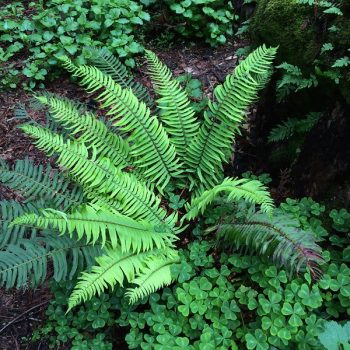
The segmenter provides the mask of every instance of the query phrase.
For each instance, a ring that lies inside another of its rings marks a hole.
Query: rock
[[[297,4],[290,0],[259,0],[251,25],[251,33],[254,44],[259,45],[264,43],[270,46],[279,46],[277,60],[280,62],[286,61],[291,64],[298,65],[312,62],[318,54],[321,45],[317,41],[317,30],[311,6]]]

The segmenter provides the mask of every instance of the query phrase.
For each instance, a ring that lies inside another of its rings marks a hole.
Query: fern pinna
[[[57,280],[70,277],[85,267],[90,267],[81,274],[69,302],[71,308],[107,287],[128,285],[127,297],[133,302],[172,282],[171,266],[177,262],[176,240],[191,220],[199,216],[217,196],[224,196],[229,201],[245,200],[260,207],[261,212],[272,215],[273,203],[266,188],[257,180],[223,178],[223,166],[228,160],[238,128],[244,119],[247,107],[253,102],[269,78],[276,49],[263,47],[257,49],[229,75],[223,84],[214,89],[215,100],[210,102],[203,119],[196,116],[189,99],[180,84],[172,78],[171,71],[150,51],[146,51],[149,72],[158,98],[155,102],[158,108],[150,109],[144,102],[147,98],[143,88],[129,80],[122,65],[102,51],[99,67],[84,65],[77,66],[67,57],[62,58],[63,64],[71,74],[79,79],[88,92],[95,94],[108,119],[106,123],[95,114],[66,99],[51,95],[37,96],[37,100],[48,108],[50,118],[64,130],[64,135],[57,133],[57,127],[51,129],[32,122],[20,126],[23,132],[33,138],[37,147],[55,158],[62,172],[58,175],[51,169],[46,170],[50,176],[26,160],[11,169],[1,162],[0,178],[5,184],[21,192],[31,200],[44,200],[37,210],[22,209],[9,216],[13,220],[2,233],[11,230],[19,239],[2,238],[3,249],[0,253],[0,280],[8,286],[21,286],[29,280],[35,283],[40,282],[46,275],[46,259],[53,258],[54,276]],[[178,189],[188,202],[186,215],[166,207],[165,195],[169,184]],[[300,268],[307,267],[303,256],[293,255],[293,259],[300,261]],[[35,231],[35,241],[23,233],[26,228]],[[73,266],[69,272],[66,261],[73,258]],[[60,260],[65,272],[58,272]],[[63,254],[57,256],[59,248]]]

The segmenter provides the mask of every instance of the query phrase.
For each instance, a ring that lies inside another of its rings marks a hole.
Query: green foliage
[[[35,166],[31,160],[27,158],[24,160],[17,160],[14,167],[11,169],[4,161],[0,159],[0,182],[6,186],[15,190],[25,197],[27,202],[31,202],[41,198],[50,202],[50,204],[54,207],[65,209],[72,206],[80,204],[84,198],[81,189],[76,186],[71,186],[70,191],[66,191],[70,186],[69,181],[60,173],[56,170],[52,170],[49,164],[46,169],[41,165]]]
[[[195,139],[190,145],[188,152],[189,156],[187,160],[187,164],[195,173],[202,183],[197,193],[215,186],[223,176],[223,163],[228,161],[235,135],[242,120],[247,107],[257,98],[257,93],[264,85],[268,80],[270,73],[270,65],[276,52],[274,49],[268,49],[261,47],[255,51],[235,69],[234,73],[227,76],[224,84],[216,87],[214,93],[216,99],[215,102],[209,102],[209,111],[204,111],[204,120]]]
[[[315,112],[311,112],[303,119],[289,118],[283,122],[272,129],[269,134],[268,139],[268,143],[279,143],[278,148],[273,151],[271,155],[271,160],[288,160],[292,162],[296,160],[303,146],[305,139],[307,135],[314,127],[322,116],[322,113]]]
[[[134,60],[130,57],[134,54],[142,51],[142,47],[135,39],[136,28],[141,28],[150,18],[148,13],[144,12],[141,2],[129,0],[105,0],[101,1],[75,0],[70,1],[62,0],[50,0],[45,2],[40,1],[31,2],[27,5],[22,2],[12,2],[1,6],[0,13],[4,19],[0,25],[0,40],[2,48],[0,49],[1,75],[4,76],[0,85],[14,88],[25,78],[26,87],[34,88],[37,84],[41,87],[48,74],[55,76],[54,69],[57,65],[58,57],[67,54],[74,56],[80,64],[85,62],[91,56],[91,52],[84,47],[97,46],[105,46],[120,57],[126,58],[126,64],[134,67]],[[24,56],[23,69],[19,71],[16,61]],[[29,6],[30,15],[27,14]]]
[[[209,99],[202,91],[202,83],[199,79],[193,78],[191,74],[187,73],[186,74],[180,75],[175,78],[184,88],[188,96],[191,100],[190,104],[193,110],[197,113],[201,112],[207,107]]]
[[[247,215],[243,223],[238,222],[230,223],[220,223],[216,229],[218,239],[223,241],[223,245],[235,247],[237,249],[244,249],[247,251],[258,252],[260,255],[271,256],[276,265],[283,265],[291,271],[300,272],[300,269],[308,269],[314,280],[319,279],[323,272],[318,267],[322,262],[321,251],[320,247],[314,242],[314,236],[312,231],[308,232],[300,229],[298,222],[283,213],[276,211],[272,219],[264,214],[258,213],[251,216]]]
[[[350,230],[350,214],[347,210],[343,208],[344,209],[338,210],[333,209],[330,213],[330,216],[333,222],[333,228],[340,232],[349,232]]]
[[[125,66],[105,47],[101,49],[91,48],[90,51],[91,55],[90,60],[97,68],[107,75],[111,76],[114,81],[124,88],[131,88],[136,97],[141,101],[150,103],[151,99],[146,88],[141,83],[135,82]]]
[[[273,203],[272,198],[270,201],[266,200],[268,193],[265,186],[262,185],[260,181],[247,179],[233,179],[227,178],[220,184],[204,192],[198,197],[194,198],[189,206],[185,217],[189,219],[197,217],[201,213],[203,214],[210,203],[222,193],[226,193],[226,200],[229,202],[236,202],[244,198],[247,202],[259,204],[261,205],[261,211],[271,214],[273,207]]]
[[[38,212],[38,209],[42,208],[46,203],[41,201],[34,203],[21,204],[13,200],[9,201],[4,200],[0,202],[0,224],[1,222],[0,231],[0,247],[3,248],[8,244],[17,244],[17,242],[25,236],[25,234],[32,238],[36,236],[37,231],[34,227],[28,232],[25,227],[22,227],[14,225],[10,227],[11,222],[17,217],[22,215],[28,212]]]
[[[44,282],[48,273],[48,260],[52,261],[54,270],[53,277],[57,282],[68,279],[72,279],[76,273],[93,264],[95,258],[103,252],[102,247],[98,244],[90,245],[84,240],[77,241],[76,237],[70,238],[65,236],[63,237],[57,237],[57,231],[55,236],[54,232],[42,236],[28,239],[18,239],[16,244],[7,244],[6,250],[0,251],[0,276],[1,286],[6,286],[6,288],[11,288],[15,286],[19,288],[26,286],[29,282],[32,288]]]
[[[276,89],[277,91],[277,100],[280,102],[284,100],[291,92],[296,92],[303,89],[308,88],[315,87],[318,85],[318,81],[315,75],[312,74],[308,77],[304,77],[301,69],[297,66],[292,65],[285,62],[276,67],[283,70],[282,77],[277,83]]]
[[[229,75],[224,84],[215,88],[215,101],[209,103],[209,111],[201,127],[201,119],[197,117],[184,90],[176,80],[172,79],[171,72],[152,52],[146,51],[148,66],[155,90],[159,96],[154,112],[135,96],[132,89],[143,99],[145,90],[127,78],[123,67],[108,54],[99,52],[102,71],[93,66],[75,64],[67,57],[61,57],[64,66],[79,80],[89,93],[98,92],[97,98],[109,119],[106,123],[85,108],[71,101],[48,94],[36,97],[37,101],[48,107],[50,124],[46,127],[30,121],[19,128],[33,138],[37,147],[56,159],[57,163],[67,176],[80,186],[84,195],[84,204],[75,203],[67,209],[45,203],[45,209],[31,213],[26,212],[13,220],[9,228],[32,227],[42,231],[39,240],[44,240],[45,232],[54,232],[58,240],[70,239],[75,244],[84,244],[88,249],[96,247],[103,249],[95,264],[86,263],[88,268],[79,278],[68,304],[69,309],[97,294],[101,294],[107,287],[123,286],[126,281],[130,286],[125,296],[133,303],[172,282],[171,268],[179,259],[174,245],[178,234],[218,196],[226,195],[227,201],[245,200],[260,207],[262,211],[271,212],[273,204],[266,187],[256,180],[227,178],[222,182],[215,177],[214,170],[223,168],[222,163],[228,158],[234,139],[247,108],[267,82],[276,49],[263,47],[254,52]],[[57,268],[69,260],[63,252],[56,262],[54,253],[44,251],[44,243],[40,244],[35,241],[31,246],[7,246],[2,253],[6,263],[0,269],[0,279],[4,284],[22,286],[30,279],[34,284],[43,280],[46,274],[47,257],[51,258]],[[54,194],[33,192],[41,198],[56,198],[59,194],[60,187],[55,188],[57,178],[52,177]],[[46,177],[41,178],[36,169],[25,175],[45,185],[50,185]],[[212,126],[225,134],[225,143],[211,135]],[[193,201],[187,216],[177,212],[192,197]],[[55,270],[56,280],[66,279],[68,270],[66,266],[61,274]],[[70,279],[77,271],[77,258],[72,256],[74,270],[68,274]],[[207,130],[209,119],[211,124],[209,132],[203,140],[203,128]],[[171,187],[173,195],[164,196],[165,190]],[[75,250],[70,244],[65,249],[74,255]],[[26,186],[23,193],[31,195]]]
[[[265,185],[267,185],[272,182],[272,179],[269,174],[265,173],[263,173],[259,175],[255,175],[250,171],[246,171],[248,172],[242,173],[242,177],[245,178],[254,180],[258,180],[259,181]]]
[[[175,23],[179,23],[176,29],[179,33],[186,37],[197,37],[202,38],[208,43],[213,46],[225,43],[229,37],[233,35],[233,22],[239,18],[234,11],[233,3],[229,1],[197,0],[185,0],[179,1],[169,0],[165,0],[165,2],[173,13],[171,16],[175,16]]]
[[[180,263],[173,266],[172,271],[177,280],[175,285],[149,297],[149,309],[140,308],[135,310],[128,308],[123,308],[117,324],[131,326],[130,333],[125,337],[130,349],[244,349],[279,349],[322,350],[322,339],[333,340],[334,332],[327,336],[321,335],[328,331],[328,319],[341,320],[350,316],[349,300],[350,270],[346,264],[349,258],[343,251],[329,241],[332,232],[325,229],[326,218],[322,221],[318,219],[325,212],[325,207],[305,197],[302,201],[290,200],[281,206],[280,211],[288,214],[304,235],[302,230],[312,228],[310,234],[318,235],[320,231],[325,231],[327,251],[322,254],[328,262],[323,266],[324,274],[320,281],[313,284],[311,275],[308,271],[290,279],[286,270],[278,269],[263,257],[254,255],[240,255],[234,252],[218,251],[214,242],[198,240],[190,244],[187,250],[180,250]],[[216,219],[217,209],[222,213],[222,204],[209,210],[207,220]],[[246,216],[246,206],[237,205],[234,216],[238,218]],[[324,349],[331,349],[328,341]],[[256,242],[261,240],[256,236]]]
[[[115,292],[116,295],[102,294],[98,297],[94,297],[81,306],[77,307],[76,312],[66,313],[67,303],[68,297],[74,286],[74,282],[58,283],[51,283],[51,288],[54,293],[54,297],[51,301],[45,313],[47,317],[44,325],[38,329],[34,331],[30,341],[38,341],[47,340],[50,349],[54,349],[68,343],[71,345],[70,349],[75,350],[113,350],[112,342],[115,337],[113,324],[115,323],[113,313],[118,309],[119,303],[120,292]]]
[[[154,90],[161,98],[156,101],[161,111],[160,117],[171,140],[175,147],[177,153],[182,163],[188,156],[189,146],[199,129],[199,124],[195,117],[195,112],[191,106],[188,96],[177,80],[172,79],[172,75],[169,69],[163,64],[162,64],[154,53],[150,51],[146,51],[146,57],[148,61],[149,73],[153,83]]]
[[[320,118],[322,114],[314,112],[308,114],[305,119],[301,119],[291,118],[288,119],[271,130],[268,138],[268,142],[275,142],[289,140],[292,136],[296,134],[296,135],[300,134],[301,135],[305,134],[311,130],[316,124]]]
[[[350,320],[343,326],[334,321],[330,321],[325,323],[324,331],[319,335],[319,339],[322,345],[328,350],[337,350],[342,349],[346,350],[350,349]]]

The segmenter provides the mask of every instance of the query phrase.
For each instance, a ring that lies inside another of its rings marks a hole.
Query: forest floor
[[[47,284],[37,289],[20,291],[0,289],[0,350],[26,349],[30,350],[47,348],[45,342],[32,344],[30,340],[23,342],[23,337],[30,337],[34,329],[42,324],[45,314],[45,307],[52,297]],[[232,71],[239,61],[238,57],[234,53],[240,45],[232,43],[218,49],[198,46],[179,48],[180,47],[158,50],[154,50],[173,72],[175,76],[188,73],[202,82],[205,94],[210,97],[215,86],[223,82],[226,75]],[[18,105],[26,104],[32,95],[20,89],[13,91],[0,93],[0,157],[11,163],[18,159],[31,158],[37,163],[44,164],[51,161],[43,153],[35,148],[28,137],[24,136],[17,127],[22,121],[14,117],[14,112]],[[46,86],[48,91],[84,102],[89,102],[91,99],[82,88],[70,81],[68,75]],[[244,127],[245,137],[240,138],[235,154],[239,153],[244,165],[241,170],[251,170],[258,171],[259,164],[249,150],[253,148],[253,141],[246,137],[249,133],[250,123],[248,122]],[[146,68],[141,58],[139,67],[135,73],[136,79],[151,89],[151,84],[146,74]],[[10,190],[0,185],[0,200],[8,199],[23,200],[21,196]],[[34,120],[40,122],[44,120],[43,112],[34,112],[29,115]],[[252,108],[248,114],[248,120],[254,120],[256,109]],[[234,160],[229,173],[235,173]]]

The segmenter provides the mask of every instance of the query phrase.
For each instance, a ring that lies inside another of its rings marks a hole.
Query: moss
[[[308,6],[303,6],[299,4],[295,4],[292,0],[259,0],[256,11],[252,21],[251,30],[253,41],[258,45],[264,43],[275,46],[279,45],[278,61],[286,61],[292,64],[298,65],[311,62],[317,55],[319,51],[320,45],[317,41],[317,37],[312,14],[312,8]]]

